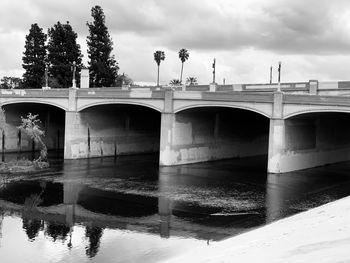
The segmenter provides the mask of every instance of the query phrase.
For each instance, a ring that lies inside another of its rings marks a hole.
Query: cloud
[[[327,77],[332,78],[346,78],[346,71],[337,68],[338,65],[347,65],[346,59],[350,51],[350,2],[346,0],[263,0],[179,0],[175,1],[153,0],[89,0],[60,1],[50,0],[24,0],[18,1],[2,0],[0,6],[0,57],[0,75],[24,72],[21,68],[25,36],[28,32],[31,24],[38,23],[45,31],[59,21],[64,22],[69,21],[73,28],[79,35],[78,41],[82,48],[85,64],[87,63],[86,48],[86,38],[88,34],[87,21],[92,21],[90,13],[91,7],[97,4],[103,7],[106,17],[106,22],[114,43],[114,51],[122,72],[127,73],[137,81],[154,82],[156,69],[153,59],[153,52],[158,49],[166,51],[166,59],[161,66],[161,79],[166,82],[173,78],[178,78],[180,65],[177,53],[181,47],[190,50],[190,58],[185,64],[185,76],[196,76],[202,84],[211,81],[211,61],[216,56],[218,63],[217,80],[225,78],[227,82],[265,81],[269,66],[283,60],[285,68],[285,78],[289,80]],[[316,77],[319,71],[320,77]]]

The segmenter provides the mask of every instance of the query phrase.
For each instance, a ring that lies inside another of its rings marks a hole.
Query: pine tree
[[[118,76],[118,72],[119,68],[114,56],[111,54],[113,49],[113,43],[111,38],[108,32],[108,29],[105,24],[105,16],[103,10],[100,6],[96,6],[91,9],[91,14],[94,20],[92,23],[87,23],[89,30],[89,36],[87,37],[88,53],[89,60],[90,82],[90,87],[108,87],[116,85],[116,81]]]
[[[35,23],[36,24],[32,24],[28,35],[26,36],[24,56],[22,58],[23,62],[22,66],[25,70],[23,77],[24,84],[23,87],[28,88],[40,88],[42,87],[45,69],[46,51],[46,47],[45,43],[47,38],[47,36],[39,26]]]
[[[76,67],[77,73],[76,77],[79,86],[79,79],[80,70],[82,66],[82,55],[80,49],[80,45],[76,43],[77,38],[77,34],[73,30],[68,21],[66,24],[62,24],[58,21],[48,32],[49,37],[48,50],[49,76],[54,79],[49,86],[59,88],[67,88],[72,86],[72,67],[74,60],[76,63]]]

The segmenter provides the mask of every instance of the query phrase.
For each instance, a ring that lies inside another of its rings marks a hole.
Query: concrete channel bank
[[[306,262],[304,263],[316,262],[320,263],[327,262],[337,262],[341,263],[350,262],[350,196],[307,211],[275,222],[265,226],[218,243],[210,244],[206,249],[194,249],[190,253],[184,254],[166,262],[204,262],[208,263],[229,262],[238,262],[242,263],[249,262],[266,262],[270,263],[281,262]]]

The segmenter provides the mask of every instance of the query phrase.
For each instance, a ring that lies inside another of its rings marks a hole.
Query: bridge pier
[[[268,162],[268,172],[271,173],[280,173],[284,171],[284,166],[282,162],[282,158],[285,151],[285,121],[282,119],[271,119],[270,122],[269,139]]]
[[[87,132],[85,128],[81,122],[81,113],[74,111],[67,111],[65,119],[65,134],[64,159],[87,158],[89,153],[88,144],[88,139]]]
[[[283,93],[279,92],[275,92],[273,99],[273,106],[272,117],[270,120],[269,136],[268,157],[268,173],[281,173],[284,169],[282,162],[282,157],[285,151],[285,120],[282,118],[283,114]]]
[[[173,113],[162,113],[161,116],[161,125],[160,144],[159,165],[164,166],[175,165],[177,162],[178,155],[175,150],[174,152],[173,145],[173,138],[175,123],[175,114]]]

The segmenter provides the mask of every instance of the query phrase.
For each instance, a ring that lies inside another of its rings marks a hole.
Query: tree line
[[[82,63],[82,55],[80,46],[77,42],[78,35],[73,29],[68,21],[65,23],[58,22],[48,29],[47,35],[37,23],[32,24],[25,41],[25,50],[23,54],[23,67],[25,71],[21,84],[21,88],[40,88],[45,85],[45,74],[48,78],[48,85],[53,88],[67,88],[72,86],[72,70],[73,64],[76,68],[77,85],[79,86],[80,72],[84,66]],[[95,87],[103,87],[118,86],[126,75],[118,75],[119,66],[113,54],[113,43],[107,27],[105,24],[105,16],[102,8],[98,5],[91,8],[92,22],[86,22],[90,33],[87,37],[88,55],[88,66],[90,77],[90,86]]]
[[[82,62],[82,57],[81,48],[77,41],[78,36],[68,21],[64,24],[59,21],[49,29],[46,35],[45,31],[36,23],[32,24],[28,34],[25,38],[25,50],[22,58],[24,71],[23,78],[11,77],[3,77],[0,81],[0,88],[4,89],[19,88],[41,88],[47,85],[53,88],[65,88],[72,87],[72,72],[74,66],[76,74],[77,86],[80,86],[80,75],[81,69],[85,68]],[[96,4],[91,10],[92,22],[86,22],[90,34],[87,37],[88,66],[90,78],[90,87],[105,87],[120,86],[123,84],[133,84],[132,78],[125,74],[118,75],[119,67],[114,55],[112,54],[113,48],[113,42],[107,28],[105,21],[105,15],[102,8]],[[180,78],[171,80],[169,85],[182,85],[184,62],[188,60],[189,54],[187,49],[181,48],[178,54],[181,62]],[[159,50],[154,52],[154,59],[157,65],[157,86],[159,86],[159,76],[160,64],[165,58],[165,52]],[[193,77],[189,77],[185,80],[187,85],[197,85],[197,78]]]

